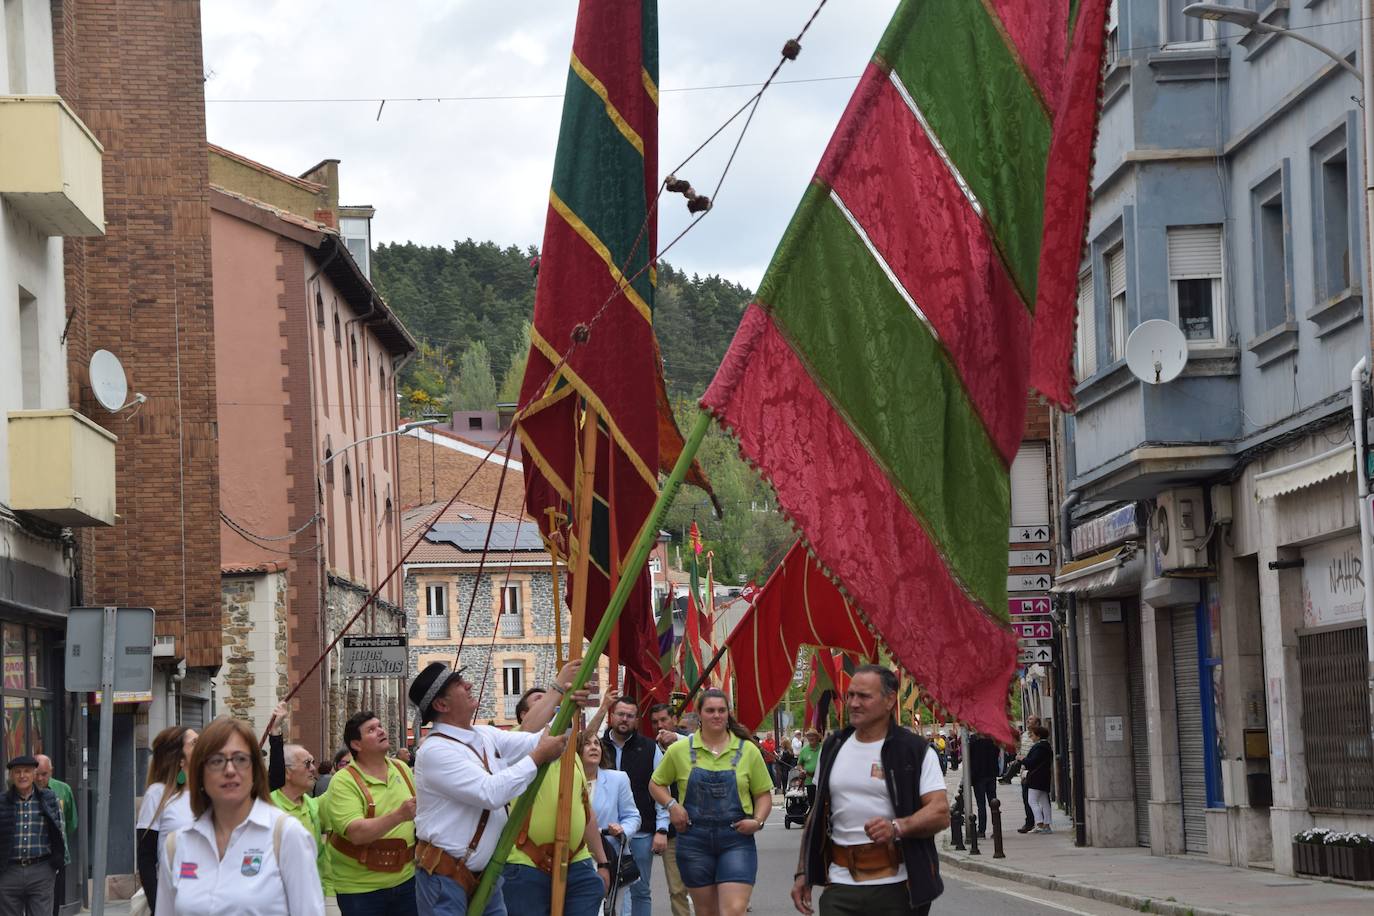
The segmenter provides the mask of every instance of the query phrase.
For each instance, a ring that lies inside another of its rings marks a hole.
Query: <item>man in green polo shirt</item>
[[[38,764],[35,776],[35,783],[38,787],[51,789],[57,797],[64,824],[64,830],[67,840],[63,863],[63,868],[57,870],[54,899],[54,913],[61,909],[64,895],[64,877],[65,867],[71,863],[71,850],[76,838],[78,818],[73,792],[68,784],[53,777],[53,765],[51,759],[43,754],[36,754],[35,758]]]
[[[282,749],[286,772],[284,785],[271,793],[271,799],[276,806],[301,822],[315,839],[318,851],[317,866],[326,896],[332,896],[334,892],[329,873],[329,864],[321,821],[319,804],[320,800],[310,795],[317,778],[316,761],[302,745],[292,744]]]
[[[341,916],[417,916],[414,882],[414,821],[416,806],[413,778],[407,765],[387,756],[391,744],[385,729],[372,710],[355,713],[344,726],[343,739],[352,754],[353,762],[335,775],[321,801],[321,817],[331,828],[327,859]]]

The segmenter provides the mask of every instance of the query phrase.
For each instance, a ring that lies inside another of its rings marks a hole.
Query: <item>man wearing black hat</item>
[[[56,796],[51,790],[37,787],[35,783],[38,766],[36,758],[25,755],[10,759],[7,764],[10,786],[0,798],[0,916],[50,916],[52,910],[56,871],[63,861],[66,847],[61,814]]]
[[[416,898],[419,911],[444,916],[464,916],[483,869],[490,859],[507,818],[506,806],[530,785],[539,766],[560,757],[568,741],[567,734],[555,737],[544,733],[581,662],[570,662],[560,671],[549,691],[525,714],[521,731],[505,731],[472,722],[478,704],[468,682],[442,662],[429,664],[410,685],[409,696],[418,711],[419,724],[435,723],[416,753]],[[506,913],[499,882],[486,907],[485,914]],[[573,699],[585,700],[585,691],[580,691]]]

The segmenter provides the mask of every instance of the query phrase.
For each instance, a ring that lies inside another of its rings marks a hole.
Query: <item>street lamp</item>
[[[1183,9],[1184,15],[1202,19],[1233,24],[1257,32],[1281,35],[1303,43],[1326,55],[1355,77],[1363,82],[1363,73],[1334,50],[1313,40],[1297,31],[1275,26],[1261,21],[1259,11],[1217,3],[1203,2],[1190,4]]]
[[[380,438],[404,434],[414,429],[436,425],[442,421],[438,419],[427,419],[407,423],[396,429],[368,436],[348,444],[324,458],[322,465],[326,465],[346,451],[361,444]]]

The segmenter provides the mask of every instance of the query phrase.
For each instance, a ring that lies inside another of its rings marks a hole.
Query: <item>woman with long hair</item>
[[[190,825],[193,820],[189,798],[185,790],[189,760],[198,737],[196,731],[186,726],[174,726],[162,730],[154,737],[143,797],[136,821],[136,863],[139,878],[150,913],[156,910],[158,845],[160,838]]]
[[[266,767],[251,726],[241,721],[223,717],[211,724],[199,738],[190,761],[187,789],[195,822],[160,843],[158,897],[166,911],[184,916],[224,916],[250,912],[261,916],[323,916],[324,900],[316,860],[316,841],[297,819],[276,808],[270,801]]]
[[[635,803],[628,775],[616,769],[600,769],[603,747],[595,731],[590,728],[577,733],[577,749],[583,764],[592,810],[600,827],[613,873],[619,868],[619,856],[626,848],[630,838],[639,832],[641,816]],[[619,886],[610,911],[618,914],[625,887]]]
[[[1052,782],[1053,751],[1049,740],[1050,730],[1042,725],[1036,725],[1031,730],[1036,742],[1024,757],[1022,784],[1027,788],[1028,802],[1034,818],[1034,826],[1031,832],[1039,834],[1051,833],[1052,811],[1050,800],[1050,790]]]
[[[703,691],[698,707],[702,727],[685,741],[679,740],[666,749],[648,787],[657,804],[664,805],[677,832],[676,855],[680,875],[690,894],[697,916],[742,916],[747,910],[759,863],[753,834],[762,829],[771,810],[772,782],[761,752],[750,734],[731,716],[726,695],[717,688]],[[679,803],[669,789],[676,784]]]

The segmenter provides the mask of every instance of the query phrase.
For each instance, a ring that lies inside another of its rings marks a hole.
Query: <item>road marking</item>
[[[1003,888],[977,881],[967,877],[969,873],[955,866],[955,869],[959,871],[958,880],[977,887],[1027,901],[1036,904],[1079,916],[1100,916],[1100,914],[1094,914],[1062,904],[1050,901],[1043,898]]]

